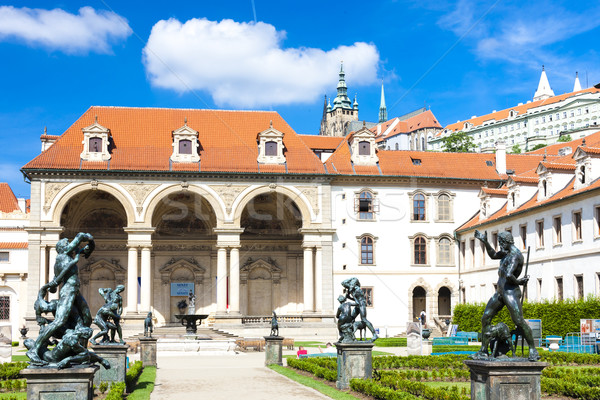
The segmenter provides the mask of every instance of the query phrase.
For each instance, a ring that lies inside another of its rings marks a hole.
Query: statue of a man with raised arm
[[[540,358],[535,346],[531,329],[523,317],[521,302],[521,285],[527,284],[529,277],[518,278],[522,271],[524,261],[524,257],[514,244],[514,240],[510,232],[505,231],[498,234],[499,248],[497,252],[487,240],[487,231],[483,234],[476,230],[475,237],[482,241],[491,259],[501,259],[498,271],[499,276],[496,291],[487,304],[482,319],[482,332],[486,332],[494,316],[506,305],[512,320],[521,331],[529,347],[529,361],[536,361]],[[481,348],[474,358],[489,358],[488,348],[489,338],[484,334],[482,338],[482,344]]]

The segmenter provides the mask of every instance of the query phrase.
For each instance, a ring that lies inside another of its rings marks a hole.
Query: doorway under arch
[[[446,317],[451,315],[451,290],[447,287],[444,286],[439,289],[438,294],[438,316],[442,316]]]
[[[412,297],[413,309],[413,321],[418,320],[421,312],[426,310],[426,290],[422,286],[418,286],[413,289]]]

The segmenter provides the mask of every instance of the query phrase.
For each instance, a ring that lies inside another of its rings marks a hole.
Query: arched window
[[[373,239],[371,236],[364,236],[360,242],[360,246],[361,264],[365,264],[372,265],[374,262]]]
[[[438,220],[445,221],[449,221],[452,219],[451,210],[451,202],[449,194],[440,194],[438,197]]]
[[[359,155],[370,155],[370,143],[367,141],[360,141],[359,144]]]
[[[374,200],[373,198],[373,194],[367,190],[363,190],[359,195],[358,200],[358,213],[359,219],[364,220],[369,220],[374,218],[373,205]]]
[[[94,137],[89,139],[89,151],[92,152],[102,152],[102,139],[100,138]]]
[[[420,236],[414,239],[414,264],[427,264],[427,247],[426,238]]]
[[[421,150],[423,151],[427,150],[426,149],[425,137],[421,137]]]
[[[179,154],[192,154],[191,140],[179,140]]]
[[[452,264],[451,244],[451,240],[447,237],[441,237],[438,242],[438,264],[444,265],[448,265]]]
[[[416,194],[413,198],[413,220],[425,220],[425,196],[422,194]]]

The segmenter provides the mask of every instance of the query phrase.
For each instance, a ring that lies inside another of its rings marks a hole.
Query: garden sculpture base
[[[265,365],[267,366],[272,364],[283,365],[282,360],[282,344],[285,337],[277,336],[265,336]]]
[[[99,386],[101,382],[105,381],[110,383],[113,382],[125,382],[126,372],[126,364],[128,345],[119,344],[113,343],[115,344],[97,345],[91,345],[92,350],[98,355],[109,362],[112,368],[106,370],[102,365],[96,373],[94,377],[94,385]]]
[[[90,365],[62,369],[54,368],[27,368],[21,371],[22,376],[27,379],[27,400],[92,400],[93,396],[93,381],[94,375],[99,368],[97,365],[88,366]]]
[[[353,343],[336,343],[337,353],[337,375],[336,388],[343,390],[348,389],[350,380],[354,378],[368,379],[372,378],[372,349],[375,343],[369,342],[362,342],[358,341]]]
[[[139,337],[140,345],[140,356],[142,363],[143,367],[150,366],[157,367],[157,338],[147,337]]]
[[[541,376],[542,370],[549,364],[544,362],[531,362],[525,359],[521,360],[510,361],[498,360],[494,361],[476,360],[466,360],[465,364],[469,367],[471,376],[471,400],[541,400]]]

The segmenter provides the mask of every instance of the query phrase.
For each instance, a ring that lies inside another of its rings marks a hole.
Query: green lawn
[[[356,397],[331,387],[324,383],[306,376],[299,374],[293,370],[274,364],[269,366],[269,368],[303,385],[314,389],[333,399],[342,400],[356,400]]]
[[[27,393],[25,392],[21,392],[17,393],[11,392],[13,393],[4,393],[0,394],[0,400],[14,400],[12,399],[21,400],[26,400],[27,398]]]
[[[464,386],[468,390],[470,390],[471,384],[471,382],[459,382],[439,381],[432,382],[426,381],[421,382],[429,386],[437,388],[452,386],[457,386],[460,391]]]
[[[12,361],[15,362],[24,361],[28,362],[29,360],[29,358],[25,355],[12,355]]]
[[[325,347],[326,345],[327,344],[322,342],[316,341],[295,341],[294,343],[294,347],[300,347],[298,346],[307,347],[319,347],[317,346]]]
[[[127,400],[150,400],[150,395],[153,390],[156,377],[156,367],[145,367],[142,372],[134,389],[132,393],[128,395]]]

